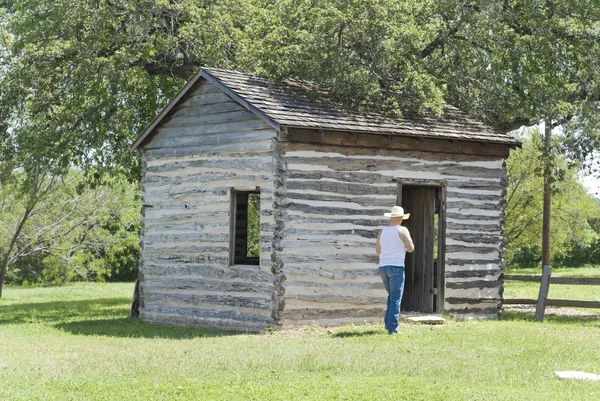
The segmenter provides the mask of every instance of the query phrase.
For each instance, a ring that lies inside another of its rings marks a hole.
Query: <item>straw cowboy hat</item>
[[[403,221],[409,219],[410,215],[410,213],[404,213],[404,209],[400,206],[393,206],[390,213],[384,213],[385,218],[386,217],[403,217]]]

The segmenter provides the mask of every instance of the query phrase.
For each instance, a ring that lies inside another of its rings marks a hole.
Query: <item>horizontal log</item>
[[[224,234],[206,233],[198,232],[192,233],[178,234],[165,233],[164,229],[158,229],[156,230],[146,230],[144,234],[144,243],[162,243],[185,242],[196,241],[204,243],[229,243],[229,233]]]
[[[447,245],[445,249],[446,253],[450,253],[467,252],[479,254],[498,253],[500,249],[497,247],[487,247],[483,246],[479,247],[470,246],[456,245]]]
[[[288,170],[286,175],[288,179],[305,180],[319,180],[326,179],[329,181],[339,182],[362,183],[374,184],[378,183],[383,184],[391,184],[395,183],[395,178],[391,176],[386,176],[381,174],[365,172],[348,172],[326,171],[311,171],[309,172],[293,170]]]
[[[500,308],[474,308],[468,307],[470,308],[453,309],[455,308],[447,309],[443,312],[453,315],[467,315],[465,314],[482,315],[486,316],[489,315],[495,315],[497,316],[500,312]]]
[[[186,231],[196,231],[200,229],[204,226],[212,225],[216,227],[220,225],[224,227],[229,227],[229,220],[227,215],[221,215],[209,218],[205,217],[202,221],[192,221],[184,219],[177,219],[169,220],[168,218],[150,219],[143,219],[141,224],[146,228],[146,232],[151,232],[150,229],[158,229],[164,232],[168,232],[177,231],[181,232]],[[216,224],[212,222],[216,220],[221,220],[222,224]]]
[[[196,245],[191,244],[181,245],[176,244],[158,247],[161,243],[156,243],[157,247],[152,249],[156,249],[156,251],[150,252],[150,248],[146,247],[144,249],[144,254],[151,254],[156,252],[165,253],[171,253],[175,254],[179,253],[192,254],[212,254],[229,253],[229,248],[227,243],[226,246],[219,246],[211,244],[203,245],[201,243]]]
[[[286,293],[285,297],[286,301],[303,301],[320,303],[325,304],[329,303],[338,304],[346,304],[355,307],[353,306],[380,304],[385,305],[387,294],[383,288],[380,290],[381,296],[368,296],[355,294],[349,295],[338,295],[330,293],[324,295],[310,294],[302,294],[292,293],[286,289]]]
[[[169,263],[173,265],[177,265],[189,263],[197,264],[198,263],[211,263],[223,265],[227,265],[230,258],[223,256],[207,255],[203,255],[184,253],[180,254],[166,253],[153,254],[147,253],[145,249],[141,252],[141,256],[144,262],[149,261],[153,261],[157,262],[162,261],[165,263]]]
[[[554,277],[550,277],[550,284],[558,284],[581,285],[600,285],[600,278],[592,278],[584,277],[580,278]],[[505,275],[505,280],[510,281],[537,282],[539,283],[541,280],[541,276],[531,275]]]
[[[260,140],[258,141],[250,141],[241,143],[218,145],[192,146],[172,147],[156,149],[150,149],[144,152],[150,157],[165,156],[176,156],[202,154],[235,153],[240,153],[260,151],[270,152],[272,144],[271,140]]]
[[[178,315],[155,313],[146,313],[141,310],[140,313],[140,319],[151,324],[178,325],[189,327],[212,328],[218,328],[226,330],[231,330],[247,332],[258,332],[262,331],[266,328],[273,325],[273,323],[246,321],[218,318],[214,319],[208,318],[196,318]]]
[[[311,265],[304,264],[302,265],[289,262],[289,258],[285,257],[285,261],[284,272],[290,275],[320,277],[324,277],[333,280],[346,280],[363,279],[369,277],[376,279],[379,275],[378,271],[375,267],[366,269],[348,268],[335,269],[333,268],[323,267],[317,264]]]
[[[200,92],[196,94],[193,94],[186,99],[181,105],[185,107],[198,106],[218,103],[233,102],[231,98],[221,91],[217,92],[207,93]],[[240,105],[236,105],[241,109],[242,108]]]
[[[500,223],[492,224],[463,224],[451,222],[446,221],[446,226],[447,230],[456,230],[482,232],[494,232],[499,233],[502,228]],[[453,235],[448,233],[447,235]]]
[[[490,203],[484,204],[482,203],[478,204],[461,201],[449,201],[445,204],[447,209],[474,209],[483,210],[500,211],[503,209],[502,200],[495,203]]]
[[[293,190],[308,190],[342,194],[357,195],[396,195],[397,191],[397,186],[396,184],[385,186],[375,186],[366,184],[354,183],[343,183],[323,181],[308,180],[286,181],[286,188]]]
[[[371,263],[376,264],[379,262],[378,255],[374,254],[366,255],[319,255],[311,254],[301,255],[289,254],[284,251],[279,253],[280,256],[287,266],[288,265],[314,263],[341,263],[350,265],[354,263]]]
[[[143,200],[152,199],[169,199],[179,197],[187,196],[193,199],[201,198],[204,191],[207,191],[213,194],[220,189],[226,195],[231,187],[248,190],[252,190],[258,187],[268,186],[272,185],[272,178],[268,176],[258,176],[251,179],[240,177],[213,181],[209,181],[202,183],[188,183],[180,185],[167,185],[155,186],[144,192]]]
[[[322,233],[321,235],[293,236],[289,235],[284,239],[276,242],[277,244],[282,246],[285,248],[298,248],[315,247],[339,249],[344,249],[351,248],[359,250],[359,252],[364,252],[365,250],[370,253],[374,251],[375,242],[371,239],[365,239],[354,236],[347,236],[333,237],[327,233]]]
[[[537,303],[537,299],[533,299],[513,298],[505,298],[502,302],[506,305],[536,305]]]
[[[322,320],[308,319],[291,319],[281,320],[279,323],[284,326],[292,326],[296,327],[301,326],[308,326],[316,324],[321,324],[325,326],[333,326],[346,325],[359,324],[359,325],[368,323],[375,324],[379,324],[383,318],[380,316],[375,316],[373,317],[353,317],[331,318]]]
[[[174,147],[194,147],[223,146],[229,144],[233,146],[253,141],[261,141],[270,142],[270,139],[275,135],[273,130],[269,129],[255,129],[249,128],[245,130],[239,130],[222,133],[205,134],[167,137],[163,137],[159,136],[146,146],[147,150]]]
[[[295,229],[289,228],[285,230],[285,235],[289,237],[297,236],[300,237],[308,238],[312,235],[319,235],[327,231],[332,237],[343,235],[353,235],[365,238],[376,239],[378,235],[379,230],[375,228],[376,229],[344,229],[316,230],[311,230]]]
[[[575,300],[553,299],[547,299],[543,302],[545,306],[565,307],[588,308],[596,309],[600,309],[600,301],[583,301]],[[538,300],[536,299],[509,298],[508,298],[504,299],[504,304],[511,305],[536,305]]]
[[[297,203],[292,201],[286,205],[286,208],[291,211],[299,211],[310,214],[334,216],[376,216],[380,217],[390,210],[386,209],[348,208],[342,207],[345,204],[340,202],[339,207],[333,206],[315,206]]]
[[[185,277],[181,278],[154,278],[144,280],[142,284],[144,289],[165,290],[198,290],[212,292],[228,293],[233,292],[253,294],[264,294],[270,297],[274,289],[273,284],[268,282],[256,283],[256,282],[207,280],[206,278]]]
[[[253,153],[253,154],[218,156],[217,155],[206,158],[186,160],[174,159],[171,161],[156,165],[148,166],[146,170],[148,174],[155,174],[169,172],[180,171],[183,176],[189,171],[197,168],[212,169],[229,169],[256,171],[272,171],[272,161],[270,157],[266,157],[264,153]]]
[[[151,196],[145,196],[145,201],[142,207],[151,208],[154,210],[170,210],[193,209],[197,209],[202,210],[203,207],[221,203],[224,204],[231,202],[231,197],[226,194],[221,196],[217,196],[210,194],[201,194],[193,199],[193,201],[181,200],[174,201],[163,198],[155,198]]]
[[[469,304],[469,305],[485,303],[496,303],[494,302],[501,303],[503,298],[475,298],[455,297],[445,297],[445,302],[449,304]]]
[[[246,312],[242,312],[238,309],[228,310],[220,310],[212,308],[207,309],[191,307],[177,307],[161,305],[148,305],[143,308],[143,311],[146,316],[159,314],[165,318],[168,314],[171,318],[174,316],[180,316],[189,319],[207,319],[230,320],[242,323],[252,322],[257,323],[270,323],[274,320],[270,316],[270,310],[263,313],[249,313],[251,310],[246,309]]]
[[[280,146],[287,153],[289,157],[302,157],[306,156],[307,152],[320,153],[328,153],[337,157],[338,155],[353,156],[358,160],[372,159],[369,164],[373,164],[373,158],[390,157],[396,157],[404,159],[410,158],[419,161],[450,162],[448,161],[479,163],[491,163],[495,165],[502,164],[505,158],[504,156],[491,156],[480,153],[469,155],[471,154],[441,153],[431,152],[426,149],[422,150],[413,149],[405,150],[392,149],[386,146],[377,148],[342,146],[329,145],[316,143],[304,143],[280,142]],[[364,159],[355,156],[366,156]]]
[[[242,279],[251,282],[262,282],[269,283],[273,281],[274,277],[272,273],[256,265],[241,265],[225,266],[218,264],[203,264],[187,263],[181,266],[177,265],[176,267],[171,263],[164,264],[164,261],[159,261],[150,260],[141,267],[140,272],[144,277],[155,277],[164,276],[187,279],[188,277],[207,278],[212,279],[217,278],[237,280],[235,279]]]
[[[449,190],[447,192],[447,197],[448,201],[473,201],[488,202],[492,202],[500,204],[504,204],[504,197],[497,190],[498,194],[482,194],[470,192],[460,192]]]
[[[191,174],[184,177],[169,177],[153,176],[147,177],[144,181],[146,196],[151,196],[154,189],[159,188],[162,193],[165,186],[169,186],[169,193],[177,192],[178,187],[184,188],[186,184],[190,185],[203,183],[220,182],[230,180],[240,180],[255,181],[261,184],[272,179],[272,174],[269,172],[248,172],[242,173],[225,172],[211,173]]]
[[[308,224],[312,223],[317,224],[352,224],[362,228],[367,227],[381,228],[385,226],[385,222],[381,218],[371,219],[359,219],[352,217],[334,216],[334,218],[325,215],[321,217],[306,217],[302,215],[288,214],[280,220],[287,223],[290,222]]]
[[[154,149],[158,147],[154,142],[160,139],[175,138],[181,138],[189,136],[201,136],[209,134],[226,134],[234,132],[242,132],[254,130],[258,130],[269,131],[275,134],[269,125],[259,119],[253,119],[255,120],[237,121],[233,122],[221,121],[215,123],[190,126],[167,128],[161,128],[157,129],[155,136],[150,143],[145,145],[144,149]]]
[[[176,303],[180,305],[191,305],[189,306],[211,304],[217,306],[241,307],[271,310],[273,309],[274,304],[270,297],[251,297],[239,295],[217,294],[207,294],[199,295],[187,293],[165,292],[158,292],[144,291],[143,295],[145,302],[168,303],[172,304]]]
[[[465,165],[460,163],[446,160],[439,162],[433,162],[416,159],[398,157],[393,159],[369,158],[361,159],[355,158],[349,159],[342,155],[335,157],[316,157],[309,155],[304,157],[300,156],[290,156],[285,159],[290,167],[288,171],[295,174],[325,174],[324,177],[343,180],[347,180],[352,177],[357,180],[362,180],[369,176],[379,179],[387,177],[388,179],[399,176],[406,176],[415,177],[419,175],[441,179],[478,178],[499,179],[506,177],[506,171],[500,167],[488,168]],[[392,172],[402,172],[394,174]]]
[[[227,122],[249,121],[257,118],[245,109],[237,109],[232,111],[218,112],[214,112],[211,110],[207,110],[203,113],[188,115],[179,114],[175,113],[170,119],[162,124],[161,127],[170,128],[184,126],[208,124]],[[276,134],[274,130],[271,131]]]
[[[214,188],[207,188],[200,193],[194,193],[172,194],[166,194],[161,197],[163,199],[168,199],[176,195],[183,196],[188,195],[195,199],[202,198],[205,196],[223,197],[228,195],[230,191],[230,187],[216,187]],[[142,192],[142,203],[144,204],[145,200],[152,197],[152,195]]]
[[[478,222],[482,225],[486,225],[488,223],[492,223],[489,225],[495,225],[500,226],[502,220],[501,216],[489,216],[485,215],[473,214],[469,213],[469,211],[462,212],[451,210],[447,210],[446,215],[447,219],[453,219],[459,221],[463,221],[468,220]]]
[[[242,107],[240,105],[230,99],[222,98],[218,99],[211,99],[212,103],[204,103],[198,99],[198,102],[192,102],[184,103],[173,109],[170,116],[184,117],[187,116],[196,116],[206,114],[215,114],[239,111]]]
[[[473,234],[453,233],[447,233],[446,235],[447,239],[450,239],[467,243],[480,244],[493,244],[497,245],[505,243],[505,237],[501,235],[490,234],[484,233]]]
[[[347,147],[381,148],[414,151],[425,151],[429,152],[474,155],[486,155],[507,158],[511,148],[506,145],[465,141],[421,138],[406,136],[368,134],[339,131],[327,131],[323,134],[311,129],[289,129],[288,140],[294,142]]]
[[[335,195],[320,193],[305,193],[298,191],[286,191],[286,198],[293,200],[314,200],[321,201],[344,202],[353,203],[362,206],[378,206],[385,207],[396,202],[396,196],[382,196],[378,197],[360,196],[351,196]]]
[[[600,301],[586,301],[574,300],[552,299],[546,299],[544,303],[546,306],[565,307],[589,308],[600,309]]]
[[[344,279],[341,277],[337,279],[321,281],[303,281],[289,273],[285,288],[293,292],[309,289],[314,289],[320,293],[327,293],[327,289],[333,289],[354,290],[349,292],[355,297],[361,297],[360,290],[384,290],[383,284],[379,278],[377,269],[373,269],[373,274],[370,276],[375,280],[369,281],[360,281]]]
[[[281,316],[281,320],[313,320],[318,321],[350,317],[355,318],[361,318],[382,317],[385,312],[385,308],[372,308],[364,309],[356,307],[358,308],[342,309],[323,309],[303,308],[288,310],[284,309]]]
[[[154,208],[150,206],[159,200],[158,199],[149,197],[144,199],[144,218],[147,220],[166,218],[171,218],[175,220],[202,221],[202,217],[207,217],[212,218],[229,211],[228,202],[219,202],[203,205],[199,205],[199,207],[195,207],[195,199],[188,198],[184,199],[180,198],[172,201],[172,204],[184,204],[184,207],[178,208],[171,208],[167,209],[161,208]],[[159,201],[164,202],[165,198]]]
[[[502,274],[502,269],[496,269],[471,270],[447,271],[445,273],[445,278],[470,278],[477,277],[496,276]]]
[[[473,280],[475,281],[455,282],[446,282],[446,288],[453,289],[479,289],[481,290],[487,288],[499,288],[503,283],[499,280]]]

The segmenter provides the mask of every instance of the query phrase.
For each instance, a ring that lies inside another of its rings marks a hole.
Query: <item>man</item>
[[[410,213],[405,214],[403,208],[399,206],[394,206],[390,213],[385,213],[384,217],[390,217],[390,222],[388,226],[382,229],[379,233],[376,244],[376,251],[379,256],[379,271],[385,287],[388,293],[386,314],[384,319],[385,327],[389,334],[397,334],[400,314],[400,305],[404,289],[405,273],[405,263],[406,252],[414,252],[414,245],[408,229],[402,225],[402,221],[409,218]]]

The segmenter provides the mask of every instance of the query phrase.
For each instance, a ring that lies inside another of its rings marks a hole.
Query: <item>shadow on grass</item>
[[[210,337],[219,337],[240,335],[245,333],[207,328],[172,326],[165,326],[150,324],[134,318],[122,318],[80,321],[74,322],[56,324],[55,327],[59,329],[75,335],[105,336],[116,337],[138,338],[187,339]]]
[[[68,321],[79,318],[97,318],[123,315],[123,313],[128,313],[128,298],[104,298],[99,299],[72,301],[58,301],[46,302],[24,303],[3,306],[0,310],[0,324],[23,324],[40,323],[51,324]]]
[[[1,306],[0,311],[0,325],[13,324],[41,324],[50,326],[77,335],[92,335],[121,337],[144,338],[188,339],[202,337],[215,337],[239,335],[244,333],[206,328],[153,325],[128,317],[130,298],[104,298],[88,300],[43,302]]]
[[[600,326],[600,314],[578,314],[574,315],[560,314],[546,313],[544,317],[544,322],[553,322],[563,324],[590,324],[594,326]],[[501,320],[508,321],[520,321],[535,322],[535,312],[510,311],[502,311]]]
[[[383,333],[383,331],[379,330],[367,330],[365,331],[343,331],[332,334],[333,339],[334,338],[338,338],[359,337],[370,336],[375,335],[379,335]]]

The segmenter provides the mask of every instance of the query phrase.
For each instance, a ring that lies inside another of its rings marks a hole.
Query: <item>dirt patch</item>
[[[587,320],[600,320],[600,312],[570,308],[547,306],[545,310],[545,317],[562,317],[579,318]],[[536,308],[534,305],[504,305],[502,310],[506,312],[514,312],[530,314],[535,314]]]

